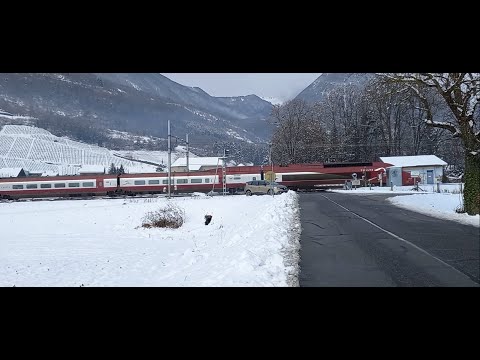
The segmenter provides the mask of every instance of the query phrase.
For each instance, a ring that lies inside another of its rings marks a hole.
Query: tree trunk
[[[465,158],[465,174],[464,205],[465,211],[470,215],[475,215],[480,213],[480,158],[467,152]]]

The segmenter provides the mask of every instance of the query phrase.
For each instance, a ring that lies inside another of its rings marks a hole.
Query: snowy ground
[[[396,196],[387,200],[398,206],[406,209],[415,211],[435,217],[456,221],[461,223],[480,227],[480,215],[470,216],[467,214],[459,214],[455,212],[456,208],[463,204],[462,195],[458,194],[444,194],[435,193],[431,194],[418,194],[406,196]]]
[[[434,187],[430,185],[431,188],[423,187],[425,192],[412,191],[413,186],[404,186],[394,187],[393,191],[388,187],[361,187],[354,190],[328,190],[333,192],[356,195],[373,195],[381,193],[388,194],[401,194],[410,196],[396,196],[387,200],[398,206],[411,210],[427,214],[431,216],[457,221],[469,225],[480,226],[480,216],[470,216],[466,214],[459,214],[454,211],[459,205],[463,203],[462,195],[458,193],[461,184],[443,184],[440,189],[443,193],[434,193]]]
[[[162,286],[298,286],[298,257],[300,226],[297,193],[291,192],[277,196],[242,196],[214,197],[198,196],[186,198],[122,199],[45,201],[0,203],[0,286]],[[179,229],[146,229],[139,227],[146,212],[164,207],[168,200],[185,209],[187,222]],[[204,226],[204,214],[213,215],[210,225]]]
[[[418,194],[418,192],[412,190],[412,187],[405,188],[403,187],[394,187],[393,192],[390,187],[372,187],[371,189],[368,187],[358,187],[360,188],[349,190],[341,190],[333,189],[328,191],[340,193],[352,194],[355,195],[372,195],[382,193],[389,194],[393,194],[397,193],[402,194]]]
[[[419,186],[419,191],[413,190],[415,186],[393,186],[393,190],[389,187],[372,187],[371,189],[368,187],[358,187],[357,189],[347,190],[332,190],[330,191],[342,193],[363,194],[394,193],[400,193],[404,194],[409,193],[413,194],[424,193],[436,193],[438,190],[442,193],[446,193],[459,194],[464,187],[464,184],[460,183],[444,183],[436,185],[429,185],[423,184]]]

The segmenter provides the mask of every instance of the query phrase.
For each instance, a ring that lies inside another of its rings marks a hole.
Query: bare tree
[[[287,164],[319,161],[317,150],[314,145],[318,144],[324,140],[323,136],[324,134],[320,121],[309,104],[302,100],[295,99],[280,105],[274,105],[270,119],[276,126],[272,139],[272,158],[275,163]]]
[[[465,182],[464,201],[465,211],[471,215],[480,213],[480,133],[478,119],[478,105],[480,101],[480,73],[395,73],[391,74],[379,74],[394,83],[399,83],[412,92],[420,101],[425,112],[425,123],[432,127],[444,129],[450,132],[452,136],[461,138],[465,149]],[[454,118],[450,121],[438,121],[434,118],[431,101],[429,101],[429,89],[433,89],[445,102]]]

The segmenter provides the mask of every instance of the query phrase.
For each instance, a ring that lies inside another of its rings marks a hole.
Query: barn
[[[416,183],[433,185],[442,182],[444,168],[447,164],[446,162],[434,155],[418,155],[416,156],[406,156],[384,157],[380,157],[380,161],[394,165],[387,168],[388,185],[392,184],[397,186],[408,185],[413,185]]]

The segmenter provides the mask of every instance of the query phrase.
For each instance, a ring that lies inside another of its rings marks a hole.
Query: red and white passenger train
[[[168,173],[145,173],[143,174],[123,174],[119,176],[110,174],[87,176],[89,175],[73,176],[39,177],[9,178],[0,179],[0,198],[7,199],[49,197],[101,196],[123,194],[129,195],[166,193],[168,183]],[[378,186],[379,180],[378,175],[384,171],[380,169],[391,165],[380,162],[372,163],[336,163],[298,164],[283,166],[274,166],[273,171],[276,182],[294,190],[342,187],[346,180],[351,180],[353,174],[366,181]],[[214,170],[191,172],[176,172],[171,174],[171,191],[180,193],[203,192],[207,193],[211,191],[221,192],[223,187],[223,177],[221,169]],[[245,182],[266,179],[273,167],[270,166],[226,167],[226,187],[229,193],[235,193],[244,189]]]

